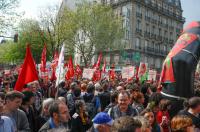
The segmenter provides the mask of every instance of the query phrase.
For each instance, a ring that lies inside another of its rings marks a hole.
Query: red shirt
[[[161,124],[162,122],[163,117],[167,119],[168,120],[168,124],[160,126],[163,128],[164,132],[169,132],[169,127],[170,123],[169,125],[170,119],[170,117],[168,111],[158,111],[156,115],[156,119],[158,124]]]

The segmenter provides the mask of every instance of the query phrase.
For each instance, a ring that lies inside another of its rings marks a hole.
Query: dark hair
[[[95,90],[95,88],[93,84],[89,84],[87,87],[87,93],[93,93]]]
[[[148,86],[149,87],[147,84],[143,84],[141,87],[141,92],[144,94],[146,94],[148,90]]]
[[[123,90],[119,92],[118,97],[121,93],[123,95],[126,94],[130,99],[130,95],[128,91],[124,90]]]
[[[76,100],[75,103],[75,108],[77,113],[79,113],[80,107],[84,105],[84,101],[82,100]]]
[[[134,98],[136,103],[139,103],[139,100],[144,97],[143,93],[139,92],[136,93]]]
[[[170,101],[167,99],[162,99],[159,104],[159,109],[162,111],[166,111],[168,106],[170,105]]]
[[[118,91],[114,91],[113,93],[112,91],[110,98],[110,102],[114,103],[116,99],[117,97],[118,99],[118,93],[119,95]]]
[[[64,88],[65,86],[65,82],[63,81],[61,82],[60,82],[58,87],[60,88]]]
[[[140,121],[133,119],[132,117],[124,116],[125,117],[121,117],[115,120],[111,128],[111,132],[136,132],[134,131],[138,128],[141,128],[142,125]]]
[[[77,83],[76,82],[72,82],[70,86],[70,89],[75,89],[77,87]]]
[[[2,92],[0,92],[0,98],[3,100],[5,100],[5,94]]]
[[[22,100],[22,105],[24,105],[28,102],[30,101],[31,97],[34,97],[34,93],[31,91],[23,91],[22,94],[23,92],[24,96]]]
[[[158,106],[160,102],[163,98],[162,94],[160,93],[154,93],[150,96],[149,101],[150,102],[154,102],[156,107],[157,106]]]
[[[63,102],[58,100],[55,101],[51,104],[50,105],[48,109],[50,116],[51,117],[53,117],[54,112],[55,113],[59,114],[59,105],[62,104],[63,104]]]
[[[81,89],[80,88],[76,88],[75,87],[74,92],[75,97],[79,97],[81,94]]]
[[[200,97],[193,97],[189,99],[188,102],[188,107],[193,109],[200,105]]]
[[[9,100],[13,101],[15,98],[19,98],[23,99],[24,96],[23,93],[22,93],[18,91],[11,91],[7,93],[5,99],[5,100]]]

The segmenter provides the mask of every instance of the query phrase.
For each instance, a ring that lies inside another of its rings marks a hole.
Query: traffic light
[[[17,32],[14,36],[14,42],[17,43],[18,41],[18,36]]]

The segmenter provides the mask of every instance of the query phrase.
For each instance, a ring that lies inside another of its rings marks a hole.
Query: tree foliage
[[[122,23],[122,19],[114,14],[114,13],[111,7],[107,5],[97,4],[98,3],[93,4],[85,2],[83,3],[78,5],[76,10],[75,11],[75,16],[73,20],[74,24],[76,24],[76,34],[73,38],[73,42],[70,38],[65,41],[67,43],[68,49],[73,49],[75,48],[77,53],[79,53],[83,58],[84,64],[86,65],[90,64],[91,61],[95,54],[97,54],[100,52],[107,50],[114,50],[120,47],[122,37],[123,37]]]
[[[17,16],[19,16],[18,12],[17,14],[16,11],[17,6],[18,8],[19,0],[0,0],[0,33],[1,35],[5,33],[6,33],[7,29],[12,27],[14,23]]]

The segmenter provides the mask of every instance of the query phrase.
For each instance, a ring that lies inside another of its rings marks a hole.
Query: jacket
[[[136,109],[133,108],[129,105],[126,112],[124,113],[121,112],[118,105],[114,106],[114,107],[109,109],[108,113],[113,120],[114,120],[121,117],[126,116],[137,116],[138,114],[136,110]]]

